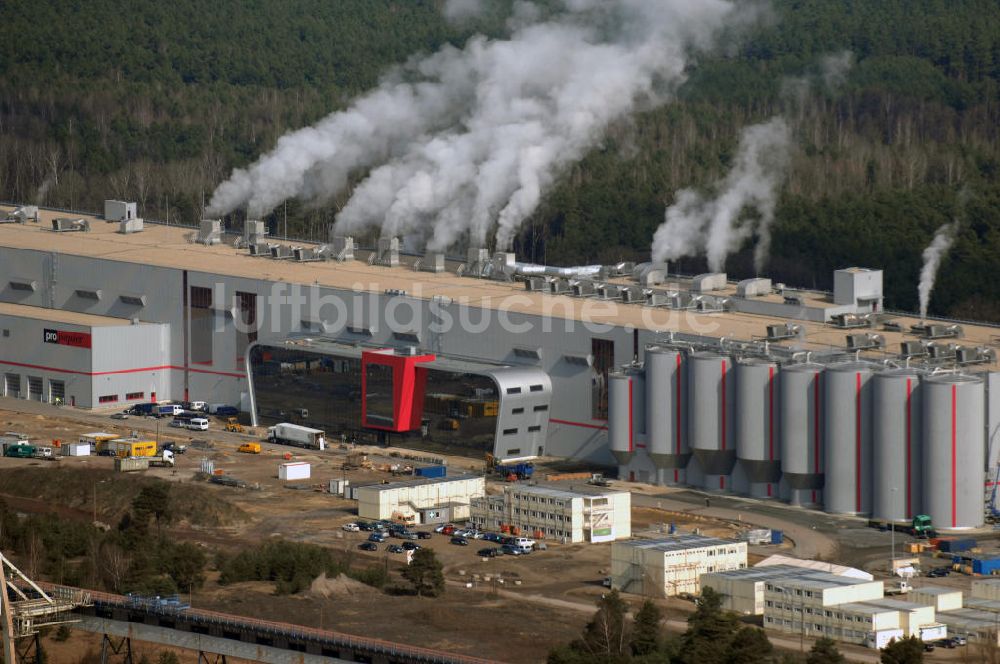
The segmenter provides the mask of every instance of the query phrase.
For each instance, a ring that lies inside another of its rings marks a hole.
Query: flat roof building
[[[477,527],[488,530],[518,532],[535,537],[575,543],[584,542],[599,543],[631,538],[631,493],[623,491],[576,491],[519,483],[504,486],[502,494],[482,497],[472,501],[471,520]]]
[[[473,499],[483,496],[485,492],[485,478],[481,476],[461,475],[455,477],[418,479],[355,487],[355,491],[358,501],[358,513],[360,517],[375,520],[388,520],[414,525],[441,523],[469,520],[469,504]]]
[[[682,534],[663,539],[617,542],[612,546],[611,569],[611,582],[613,588],[629,593],[660,597],[669,597],[684,593],[698,594],[701,588],[700,579],[706,574],[746,568],[747,562],[747,542],[688,534]]]

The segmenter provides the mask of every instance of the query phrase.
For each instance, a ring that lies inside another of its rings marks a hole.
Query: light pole
[[[891,545],[891,551],[890,574],[894,577],[896,573],[895,566],[895,548],[894,535],[895,529],[894,527],[895,523],[894,519],[890,519]],[[893,497],[892,504],[895,505],[895,495],[897,491],[897,487],[892,487],[891,492]]]

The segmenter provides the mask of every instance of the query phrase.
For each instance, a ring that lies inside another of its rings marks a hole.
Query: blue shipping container
[[[437,466],[418,467],[413,471],[416,476],[428,478],[441,478],[446,477],[447,470],[446,466],[439,465]]]
[[[939,542],[939,549],[943,552],[956,552],[967,551],[975,547],[977,543],[975,539],[967,538],[957,538],[953,539],[949,538],[942,538]]]
[[[783,541],[783,533],[781,530],[771,529],[771,544],[778,544],[780,545]]]
[[[1000,569],[1000,558],[990,558],[988,559],[974,559],[972,562],[972,570],[974,574],[989,575],[997,573]]]

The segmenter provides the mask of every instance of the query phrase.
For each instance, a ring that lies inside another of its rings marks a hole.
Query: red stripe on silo
[[[767,485],[767,496],[770,497],[772,496],[772,485],[773,484],[769,483]]]
[[[679,470],[675,468],[674,471],[674,482],[677,483],[679,482]]]
[[[774,403],[773,399],[774,377],[774,366],[769,367],[769,388],[768,403],[769,409],[768,417],[769,447],[769,460],[774,461]],[[770,495],[770,485],[768,485],[768,495]]]
[[[721,362],[721,441],[720,446],[722,451],[726,451],[726,428],[727,424],[726,411],[726,384],[727,364],[724,358]]]
[[[856,436],[856,448],[855,453],[856,459],[856,512],[862,512],[862,481],[861,476],[862,470],[861,466],[862,462],[861,439],[862,423],[861,400],[861,375],[859,371],[856,375],[856,416],[855,420]]]
[[[906,457],[906,511],[905,515],[908,519],[912,517],[911,502],[912,454],[911,444],[912,440],[911,419],[912,379],[908,378],[906,384],[907,388],[906,399],[906,423],[905,427],[906,445],[905,453]]]
[[[952,509],[952,528],[957,527],[957,386],[952,384],[952,402],[951,407],[952,411],[951,428],[951,487]]]
[[[814,505],[817,501],[817,494],[815,490],[814,489],[811,493],[811,501]]]
[[[719,479],[719,488],[724,490],[725,488],[725,476],[720,476]]]
[[[678,352],[676,356],[676,452],[679,456],[681,452],[682,428],[682,380],[681,367],[682,363],[681,354]]]
[[[633,380],[629,377],[628,385],[629,393],[628,391],[629,423],[629,444],[628,451],[632,453],[634,444],[633,439],[634,439],[633,420]]]
[[[821,375],[818,371],[815,375],[814,396],[814,473],[820,474],[820,452],[821,430],[820,410],[821,402]]]

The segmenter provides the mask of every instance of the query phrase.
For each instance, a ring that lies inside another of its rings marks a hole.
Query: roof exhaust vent
[[[744,298],[758,297],[770,295],[772,291],[772,281],[768,278],[752,278],[740,281],[737,285],[737,296]]]
[[[38,222],[39,220],[38,206],[21,206],[11,212],[4,218],[0,220],[0,224],[5,223],[19,223],[24,224],[29,221]]]
[[[861,315],[847,313],[843,314],[837,314],[831,317],[830,323],[834,326],[843,329],[870,327],[871,319],[866,315]]]
[[[785,323],[781,324],[771,324],[766,327],[766,335],[765,340],[770,341],[777,341],[795,338],[799,336],[803,329],[801,325],[790,323]]]
[[[861,350],[881,348],[885,348],[885,340],[883,336],[879,334],[869,333],[861,333],[859,334],[849,334],[846,338],[846,345],[848,349],[855,350]]]
[[[205,245],[213,245],[221,242],[222,231],[221,220],[201,219],[199,230],[196,241]],[[251,255],[255,255],[252,249]]]
[[[119,228],[118,232],[121,234],[129,234],[141,232],[144,230],[144,222],[142,218],[132,218],[130,219],[122,219],[119,223]]]
[[[55,232],[90,232],[90,225],[88,221],[82,218],[54,218],[51,223],[51,230]]]
[[[354,260],[355,256],[355,245],[354,238],[350,236],[332,236],[332,257],[339,262]]]
[[[260,239],[268,235],[264,221],[247,219],[244,225],[243,242],[248,245],[257,243]]]
[[[399,263],[399,239],[396,237],[379,237],[377,245],[377,252],[376,263],[383,266],[390,267],[398,267]]]
[[[420,269],[421,271],[433,273],[441,273],[445,271],[445,254],[441,252],[431,252],[426,254],[421,262]]]

